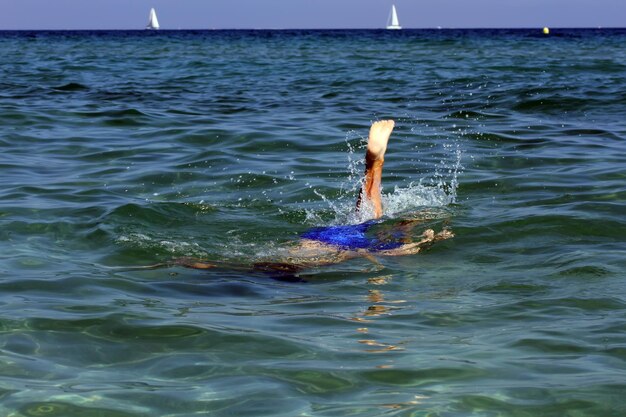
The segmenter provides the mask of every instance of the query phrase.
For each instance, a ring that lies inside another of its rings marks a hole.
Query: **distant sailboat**
[[[396,10],[395,5],[392,5],[391,11],[386,28],[387,29],[394,30],[398,30],[403,28],[399,25],[399,22]]]
[[[147,27],[146,25],[146,29],[153,30],[158,30],[160,26],[157,18],[155,9],[151,8],[149,16],[149,21]]]

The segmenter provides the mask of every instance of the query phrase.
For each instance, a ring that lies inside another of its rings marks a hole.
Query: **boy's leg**
[[[357,211],[359,211],[364,199],[372,204],[374,212],[374,218],[379,218],[383,215],[383,211],[381,197],[381,183],[384,160],[388,140],[395,124],[393,120],[378,121],[373,123],[370,129],[368,140],[365,164],[366,164],[364,181],[356,205]]]

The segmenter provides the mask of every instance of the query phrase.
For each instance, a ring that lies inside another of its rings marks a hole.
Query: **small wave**
[[[498,118],[503,118],[506,116],[493,113],[481,112],[469,110],[458,110],[447,115],[445,118],[464,119],[476,120],[480,120]]]
[[[613,132],[607,130],[601,129],[594,129],[589,128],[585,129],[567,129],[562,131],[563,134],[571,136],[575,136],[588,137],[592,136],[599,137],[603,137],[609,139],[620,140],[624,139],[618,135]]]
[[[482,286],[473,291],[477,292],[495,294],[510,294],[518,297],[525,296],[533,296],[543,294],[545,294],[550,288],[546,285],[531,283],[510,282],[506,281],[502,281],[495,283]]]
[[[135,108],[127,108],[125,109],[117,109],[88,112],[75,112],[74,114],[79,117],[99,119],[99,122],[105,125],[118,127],[133,126],[142,126],[148,124],[149,115]]]
[[[580,266],[569,268],[562,270],[558,273],[560,276],[571,277],[603,277],[613,275],[611,271],[606,268],[600,266],[592,265],[583,265],[585,266]]]
[[[89,90],[89,87],[79,83],[70,82],[70,83],[65,84],[57,87],[53,87],[53,90],[60,91],[66,91],[70,92],[75,91],[82,91]]]
[[[129,233],[118,237],[115,241],[119,244],[127,245],[137,249],[168,253],[174,256],[186,256],[202,258],[210,255],[200,247],[200,245],[194,242],[189,242],[170,240],[158,237],[154,237],[141,233]]]
[[[214,207],[204,203],[187,203],[155,203],[147,205],[143,205],[132,203],[125,204],[114,209],[110,212],[108,216],[118,222],[124,222],[131,218],[130,224],[143,221],[147,224],[164,224],[181,226],[186,225],[188,221],[198,214],[214,211]]]
[[[137,91],[130,89],[118,91],[111,91],[101,90],[90,93],[89,97],[95,100],[102,101],[115,101],[126,100],[130,99],[137,100],[149,98],[154,98],[157,96],[152,92],[145,92]]]
[[[541,110],[542,112],[551,113],[567,111],[579,112],[590,107],[596,108],[606,104],[593,99],[577,97],[553,95],[548,97],[528,99],[519,101],[517,104],[512,107],[514,110],[523,112],[526,111],[530,111]]]
[[[148,116],[148,115],[134,108],[129,108],[127,109],[105,110],[101,111],[85,112],[78,112],[74,113],[78,116],[87,117],[114,117],[137,116]]]
[[[521,339],[512,344],[514,347],[525,350],[533,350],[553,354],[561,353],[566,354],[581,354],[593,351],[593,349],[588,346],[581,344],[580,340],[569,340],[562,338],[551,337],[553,338],[545,338],[541,339],[537,338],[527,338]]]
[[[519,138],[505,134],[501,133],[493,132],[468,132],[465,136],[466,138],[481,141],[486,141],[506,143],[515,143],[519,142]]]

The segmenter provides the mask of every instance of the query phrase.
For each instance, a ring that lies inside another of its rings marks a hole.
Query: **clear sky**
[[[167,29],[282,28],[379,28],[385,26],[392,2],[396,4],[401,25],[406,28],[431,28],[439,26],[446,28],[505,27],[626,27],[626,0],[0,0],[0,29],[141,29],[146,25],[150,7],[155,7],[162,28]]]

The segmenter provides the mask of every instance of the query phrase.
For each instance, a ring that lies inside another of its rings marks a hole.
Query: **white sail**
[[[159,29],[159,23],[157,18],[155,9],[151,8],[149,16],[149,21],[147,27],[146,25],[146,29]]]
[[[388,20],[388,23],[386,27],[388,29],[399,29],[403,28],[399,25],[399,22],[396,10],[395,5],[392,5],[390,16]]]

